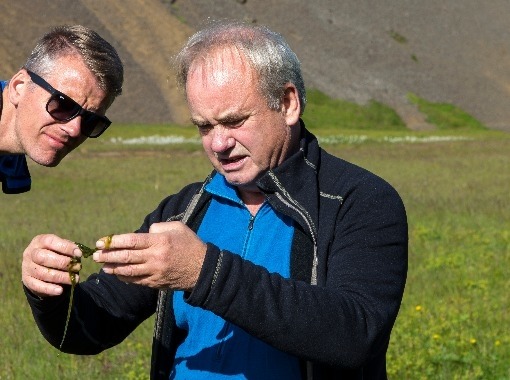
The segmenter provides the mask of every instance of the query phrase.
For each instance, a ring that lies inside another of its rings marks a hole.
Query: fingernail
[[[105,247],[105,242],[102,240],[98,240],[96,243],[96,248],[100,249],[104,249]]]
[[[53,294],[57,296],[62,294],[63,292],[63,288],[61,287],[54,287],[53,290]]]
[[[75,248],[73,251],[73,255],[76,257],[82,257],[82,253],[80,249],[79,248]]]
[[[98,253],[97,251],[93,253],[93,259],[94,261],[98,261],[99,259],[99,254],[100,256],[99,251]]]

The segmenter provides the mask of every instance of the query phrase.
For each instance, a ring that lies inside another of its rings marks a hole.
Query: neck
[[[0,155],[4,154],[15,153],[22,153],[15,149],[11,143],[12,138],[10,137],[12,132],[10,127],[12,124],[12,114],[9,110],[9,104],[4,97],[7,98],[8,94],[7,86],[0,94]]]
[[[1,122],[3,106],[3,100],[4,92],[2,88],[2,91],[0,93],[0,124]]]
[[[256,215],[256,214],[264,202],[265,201],[265,197],[263,193],[259,191],[248,191],[239,189],[239,194],[241,198],[252,215]]]

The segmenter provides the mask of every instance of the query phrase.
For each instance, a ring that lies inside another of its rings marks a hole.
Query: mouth
[[[234,157],[224,158],[218,157],[218,160],[224,170],[227,171],[239,170],[243,165],[246,160],[247,156],[238,156]]]
[[[57,136],[46,134],[47,138],[48,138],[49,144],[53,149],[59,150],[63,149],[67,147],[72,143],[67,139],[60,138]]]

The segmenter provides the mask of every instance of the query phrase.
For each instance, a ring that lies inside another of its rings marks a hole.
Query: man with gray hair
[[[144,320],[156,312],[151,379],[386,379],[385,357],[392,329],[402,299],[407,271],[407,223],[405,210],[399,195],[388,183],[371,173],[325,152],[300,118],[307,101],[298,59],[281,36],[265,27],[235,22],[222,22],[213,24],[193,35],[177,57],[177,79],[184,89],[193,122],[198,129],[204,149],[214,169],[204,182],[191,184],[163,200],[135,233],[121,234],[97,241],[93,260],[103,264],[102,270],[76,286],[73,311],[61,350],[77,354],[94,354],[120,343]],[[28,300],[40,330],[50,343],[60,348],[68,305],[70,280],[67,268],[72,256],[80,255],[75,242],[53,235],[41,235],[34,238],[23,254],[22,277]]]
[[[94,138],[99,137],[111,123],[104,113],[122,91],[123,75],[123,65],[115,49],[94,31],[82,25],[56,27],[41,38],[23,66],[10,80],[1,82],[0,111],[0,179],[4,193],[18,193],[30,190],[31,181],[25,155],[40,165],[52,167],[58,165],[65,156],[89,137]]]

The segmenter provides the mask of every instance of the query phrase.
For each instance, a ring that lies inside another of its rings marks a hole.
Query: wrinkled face
[[[60,122],[54,119],[46,110],[46,105],[51,93],[32,82],[25,70],[21,70],[11,81],[13,86],[11,90],[16,108],[15,129],[16,138],[20,147],[20,151],[24,151],[33,161],[46,166],[56,166],[70,152],[85,141],[86,137],[80,134],[81,115],[67,122]],[[85,109],[102,115],[106,112],[107,104],[105,92],[99,88],[94,76],[78,56],[66,56],[55,61],[49,74],[41,75],[52,87],[70,97]]]
[[[227,181],[241,190],[257,191],[255,181],[269,169],[277,166],[282,162],[296,149],[295,139],[292,139],[292,125],[298,121],[298,117],[289,118],[283,104],[281,110],[271,110],[258,88],[256,74],[238,51],[229,49],[213,52],[203,60],[196,60],[188,74],[186,90],[192,121],[198,127],[204,149],[215,169],[226,177]]]

